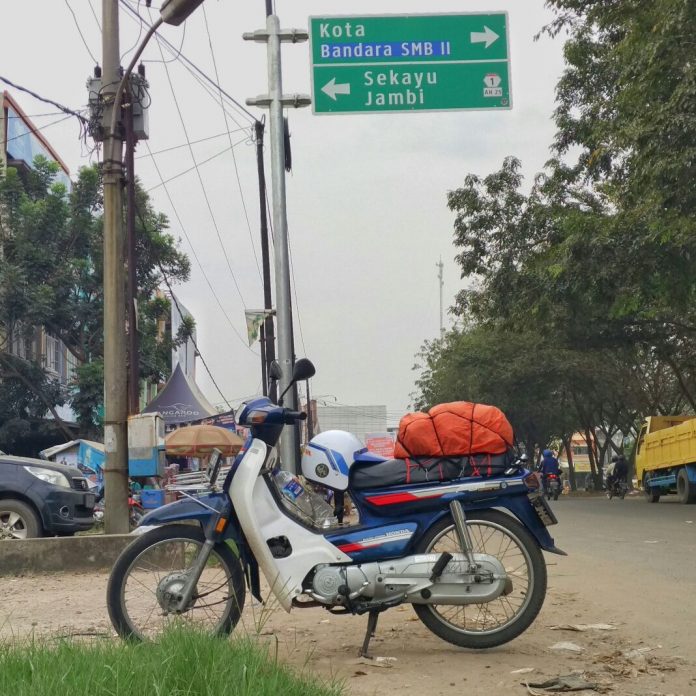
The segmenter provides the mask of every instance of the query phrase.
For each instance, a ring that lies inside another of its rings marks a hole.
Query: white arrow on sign
[[[320,90],[336,102],[337,98],[337,95],[343,94],[348,95],[350,94],[350,83],[344,83],[336,84],[335,76],[325,85]]]
[[[471,32],[470,37],[472,43],[485,43],[485,49],[491,46],[500,36],[488,27],[484,25],[484,32]]]

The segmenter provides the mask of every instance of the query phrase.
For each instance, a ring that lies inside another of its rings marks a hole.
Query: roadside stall
[[[168,458],[181,457],[190,457],[198,459],[199,465],[196,471],[182,472],[176,464],[168,465],[165,474],[165,487],[167,491],[175,493],[193,493],[204,490],[208,487],[208,479],[207,470],[210,457],[215,453],[224,458],[218,480],[222,480],[231,466],[232,460],[243,447],[243,439],[229,429],[213,425],[202,424],[182,427],[171,432],[165,438],[165,452]]]
[[[103,478],[103,468],[105,459],[104,444],[84,439],[77,439],[42,450],[38,455],[43,459],[76,467],[83,473],[88,480],[91,487],[98,487]]]

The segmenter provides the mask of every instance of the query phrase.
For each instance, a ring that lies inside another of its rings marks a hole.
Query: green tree
[[[77,414],[82,435],[95,437],[99,431],[98,409],[103,397],[102,192],[98,167],[82,167],[70,191],[55,180],[57,164],[37,156],[33,169],[21,175],[11,167],[0,181],[0,322],[4,340],[0,348],[3,388],[11,389],[21,378],[10,370],[17,367],[17,361],[11,354],[11,345],[39,327],[62,341],[80,365],[74,383],[67,392],[55,383],[38,353],[26,354],[22,364],[29,363],[32,369],[27,373],[22,372],[24,389],[31,390],[36,407],[28,410],[19,401],[9,402],[11,412],[41,420],[50,410],[64,437],[71,435],[55,411],[55,406],[70,402]],[[183,341],[194,327],[187,322],[173,339],[158,336],[158,322],[169,312],[169,301],[154,294],[165,273],[171,283],[186,280],[190,271],[189,259],[179,250],[173,237],[167,232],[168,220],[154,211],[145,192],[138,187],[137,264],[139,330],[142,347],[140,366],[140,377],[160,380],[168,374],[172,347]],[[17,448],[17,441],[3,440],[0,419],[0,446]]]
[[[482,177],[469,173],[460,187],[448,193],[448,205],[455,214],[454,241],[466,286],[458,295],[453,310],[468,326],[424,347],[418,401],[425,404],[453,398],[489,399],[507,411],[521,438],[540,445],[552,435],[566,442],[575,429],[584,432],[599,461],[615,444],[612,436],[635,434],[636,423],[645,415],[696,409],[696,190],[693,185],[696,163],[696,75],[692,63],[693,36],[696,32],[696,4],[688,0],[547,0],[558,16],[544,31],[558,37],[564,32],[566,68],[557,86],[556,133],[553,156],[527,188],[518,159],[508,156],[498,171]],[[563,415],[538,409],[543,401],[554,403]],[[520,405],[525,393],[529,396],[526,412]]]

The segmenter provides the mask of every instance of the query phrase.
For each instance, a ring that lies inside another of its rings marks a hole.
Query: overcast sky
[[[317,367],[312,393],[331,402],[353,405],[385,404],[393,422],[407,409],[416,376],[412,369],[419,346],[439,333],[438,259],[444,262],[444,304],[449,307],[462,282],[454,257],[453,216],[446,207],[446,193],[462,184],[467,173],[485,174],[498,168],[506,154],[520,157],[529,178],[548,160],[553,131],[554,86],[563,67],[561,38],[534,40],[535,33],[553,17],[542,0],[439,0],[435,2],[408,0],[276,0],[282,27],[307,28],[309,15],[509,11],[513,104],[512,111],[317,116],[309,109],[289,111],[294,169],[287,179],[288,222],[294,281],[296,354],[311,358]],[[157,208],[170,216],[172,232],[190,257],[194,248],[191,280],[175,290],[197,321],[199,347],[220,388],[232,405],[260,390],[259,347],[247,345],[243,310],[263,306],[261,276],[255,148],[248,138],[249,120],[230,109],[227,124],[219,103],[191,75],[180,61],[146,63],[152,96],[149,149],[154,153],[187,143],[170,84],[171,80],[189,140],[209,139],[192,146],[210,205],[209,210],[195,169],[166,184],[179,217],[175,213],[144,142],[138,146],[137,172]],[[86,104],[85,81],[94,64],[64,0],[3,0],[3,36],[0,42],[0,75],[75,109]],[[183,28],[165,26],[160,32],[206,73],[215,78],[211,42],[222,88],[239,101],[266,92],[266,46],[242,40],[241,35],[265,25],[265,0],[207,0]],[[44,134],[75,173],[90,160],[75,123],[70,120],[46,128]],[[310,93],[309,43],[283,46],[283,77],[285,93]],[[89,50],[101,61],[100,0],[69,0]],[[153,156],[164,180],[192,168],[194,162],[187,146]],[[121,46],[124,53],[137,43],[140,24],[121,10]],[[28,114],[41,114],[54,109],[2,84],[11,91]],[[200,363],[196,379],[211,403],[223,400]],[[145,60],[162,61],[155,40],[144,53]],[[225,310],[227,319],[201,271],[201,265]],[[37,125],[47,125],[57,116],[36,117]]]

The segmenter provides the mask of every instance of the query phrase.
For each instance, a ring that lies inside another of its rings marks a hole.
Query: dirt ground
[[[264,611],[248,602],[240,628],[276,646],[281,659],[302,670],[343,680],[348,694],[365,695],[392,693],[442,695],[456,694],[481,695],[545,693],[549,691],[528,690],[523,681],[536,682],[580,670],[588,681],[598,683],[599,690],[574,692],[584,694],[607,692],[618,695],[659,696],[696,694],[696,666],[693,661],[693,604],[687,603],[682,629],[638,622],[625,603],[617,610],[617,597],[597,592],[588,581],[587,567],[582,558],[548,556],[550,586],[545,605],[534,625],[524,635],[504,647],[481,652],[462,650],[442,641],[423,627],[410,607],[399,607],[382,614],[372,648],[373,656],[391,659],[366,664],[357,657],[365,631],[366,617],[335,617],[320,609]],[[31,635],[81,635],[106,637],[113,636],[105,605],[106,574],[62,574],[0,579],[0,639]],[[616,630],[552,630],[552,625],[597,623],[614,625]],[[581,651],[554,650],[550,647],[559,642],[573,642]],[[604,568],[602,580],[612,584],[611,570]],[[532,672],[518,672],[532,667]]]

